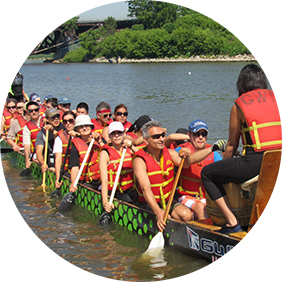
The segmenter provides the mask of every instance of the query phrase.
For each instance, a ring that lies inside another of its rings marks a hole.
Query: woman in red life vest
[[[264,151],[277,149],[281,149],[282,145],[281,122],[277,105],[273,91],[267,89],[267,82],[265,74],[261,68],[253,64],[248,64],[241,71],[237,83],[237,87],[239,94],[231,110],[229,128],[229,137],[224,157],[224,160],[211,164],[203,168],[201,175],[204,186],[211,199],[216,203],[228,222],[219,232],[227,234],[241,231],[242,230],[235,216],[230,209],[226,194],[222,184],[230,182],[241,183],[258,175],[260,170],[263,155]],[[239,145],[239,141],[241,133],[245,154],[241,157],[233,158]]]
[[[14,119],[14,115],[16,112],[16,105],[17,101],[14,99],[11,98],[6,101],[6,104],[3,111],[3,114],[1,122],[1,127],[0,134],[2,138],[6,139],[8,129],[9,129],[11,121]]]
[[[62,118],[62,122],[65,126],[65,130],[61,130],[58,132],[54,142],[53,153],[55,156],[55,173],[56,175],[55,188],[58,189],[60,188],[62,183],[59,183],[60,174],[63,161],[66,155],[69,138],[70,136],[74,135],[74,128],[76,115],[71,111],[68,111],[63,114]],[[70,151],[71,148],[69,148],[68,154],[65,165],[64,170],[65,171],[69,170],[68,169],[68,165],[69,161]]]
[[[127,148],[126,153],[119,178],[117,189],[115,193],[115,198],[131,203],[136,202],[138,197],[137,191],[135,189],[133,179],[132,155],[137,149],[133,146],[131,141],[125,139],[125,131],[123,126],[121,122],[115,121],[109,125],[109,133],[110,143],[103,146],[100,153],[99,158],[99,164],[101,180],[101,185],[102,199],[105,210],[109,212],[114,208],[113,203],[111,206],[108,201],[108,197],[111,193],[119,166],[122,153],[124,147]]]
[[[86,162],[83,170],[79,180],[83,182],[90,183],[91,181],[88,169],[89,163],[91,159],[93,154],[98,154],[98,150],[100,149],[100,145],[104,145],[101,139],[100,134],[94,133],[92,135],[91,131],[93,130],[94,126],[90,119],[89,115],[79,115],[75,120],[75,125],[74,129],[79,135],[79,137],[74,137],[72,140],[72,144],[69,161],[69,166],[71,177],[70,192],[75,192],[77,189],[77,187],[73,185],[78,174],[79,170],[84,158],[90,142],[94,135],[95,141],[91,151]]]

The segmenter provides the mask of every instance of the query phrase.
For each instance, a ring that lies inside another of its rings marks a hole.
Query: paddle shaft
[[[113,188],[111,194],[109,203],[110,205],[112,204],[115,193],[118,183],[120,174],[124,160],[126,152],[126,148],[124,148],[122,152],[122,154],[119,165],[115,180]]]
[[[92,138],[87,150],[87,151],[84,158],[79,170],[78,174],[77,175],[74,183],[73,186],[76,187],[78,183],[79,179],[84,168],[84,167],[89,155],[95,140],[96,139]]]
[[[174,196],[179,179],[182,169],[185,160],[183,157],[178,168],[177,173],[175,177],[174,182],[171,193],[170,198],[169,198],[165,212],[164,218],[164,222],[166,222],[171,206]]]
[[[48,149],[48,145],[49,133],[49,129],[47,129],[46,132],[45,146],[44,151],[44,165],[45,167],[47,163]],[[43,178],[42,182],[43,190],[45,190],[46,174],[46,170],[43,174]]]
[[[69,138],[66,151],[65,155],[61,169],[59,178],[58,182],[60,183],[61,182],[64,170],[64,169],[66,162],[70,147],[71,140],[72,138],[70,134]]]

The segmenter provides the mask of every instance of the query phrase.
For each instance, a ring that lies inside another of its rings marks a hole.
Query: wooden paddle
[[[64,196],[60,205],[58,209],[59,212],[65,212],[70,210],[74,202],[74,192],[69,192]],[[95,140],[96,139],[92,138],[82,163],[80,167],[79,171],[76,177],[75,181],[73,185],[76,187],[78,183],[80,177],[91,150]]]
[[[44,166],[48,165],[47,164],[48,148],[49,131],[49,129],[46,130],[46,135],[44,151]],[[43,192],[46,192],[46,171],[44,172],[43,173],[42,185],[36,188],[37,190],[40,187],[42,187]]]
[[[165,212],[164,219],[163,219],[165,223],[167,220],[168,216],[171,206],[174,196],[178,182],[182,169],[185,160],[184,158],[182,159],[177,171],[171,193],[170,198],[169,198]],[[159,231],[152,239],[146,252],[152,249],[159,248],[163,248],[165,243],[164,241],[163,232],[164,231]]]
[[[119,180],[120,173],[121,171],[125,156],[126,152],[126,148],[124,148],[122,152],[122,154],[119,165],[115,180],[113,188],[111,194],[109,202],[110,206],[113,202],[113,200],[116,190]],[[99,223],[102,224],[107,224],[112,222],[112,217],[110,213],[106,212],[104,212],[99,219]]]
[[[72,138],[71,134],[70,136],[69,134],[69,138],[66,151],[63,162],[60,173],[60,175],[58,180],[59,184],[62,180],[63,175],[66,162],[68,154],[69,154],[70,145]],[[52,192],[51,197],[59,197],[61,195],[60,190],[60,188],[56,189]]]

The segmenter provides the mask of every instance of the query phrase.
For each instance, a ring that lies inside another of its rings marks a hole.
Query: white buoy
[[[191,75],[191,72],[188,72],[189,75]]]

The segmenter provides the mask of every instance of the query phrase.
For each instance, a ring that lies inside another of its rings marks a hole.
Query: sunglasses
[[[124,132],[125,131],[114,131],[109,134],[113,136],[119,135],[117,136],[122,136]]]
[[[155,139],[160,139],[158,138],[163,137],[164,138],[166,134],[164,131],[163,133],[159,134],[155,134],[150,136],[150,138]]]
[[[17,110],[22,109],[23,109],[23,105],[22,107],[16,107]]]
[[[103,117],[104,118],[110,117],[109,118],[113,115],[111,113],[109,114],[104,114]]]
[[[60,114],[57,114],[49,119],[52,121],[54,121],[56,119],[60,119]]]
[[[75,122],[75,120],[73,119],[69,119],[67,120],[63,120],[63,124],[65,125],[69,123],[72,124],[76,123]]]
[[[12,106],[10,107],[5,107],[9,110],[10,109],[15,109],[16,107],[17,106]]]
[[[39,108],[35,108],[37,109],[28,109],[28,112],[31,113],[35,112],[39,112]]]
[[[200,137],[200,136],[205,137],[209,134],[208,133],[207,131],[198,132],[200,131],[197,132],[192,134],[195,136]]]
[[[70,108],[71,104],[60,104],[62,107],[66,108]]]
[[[122,116],[122,115],[126,117],[128,116],[128,112],[116,112],[117,117],[118,116]]]

